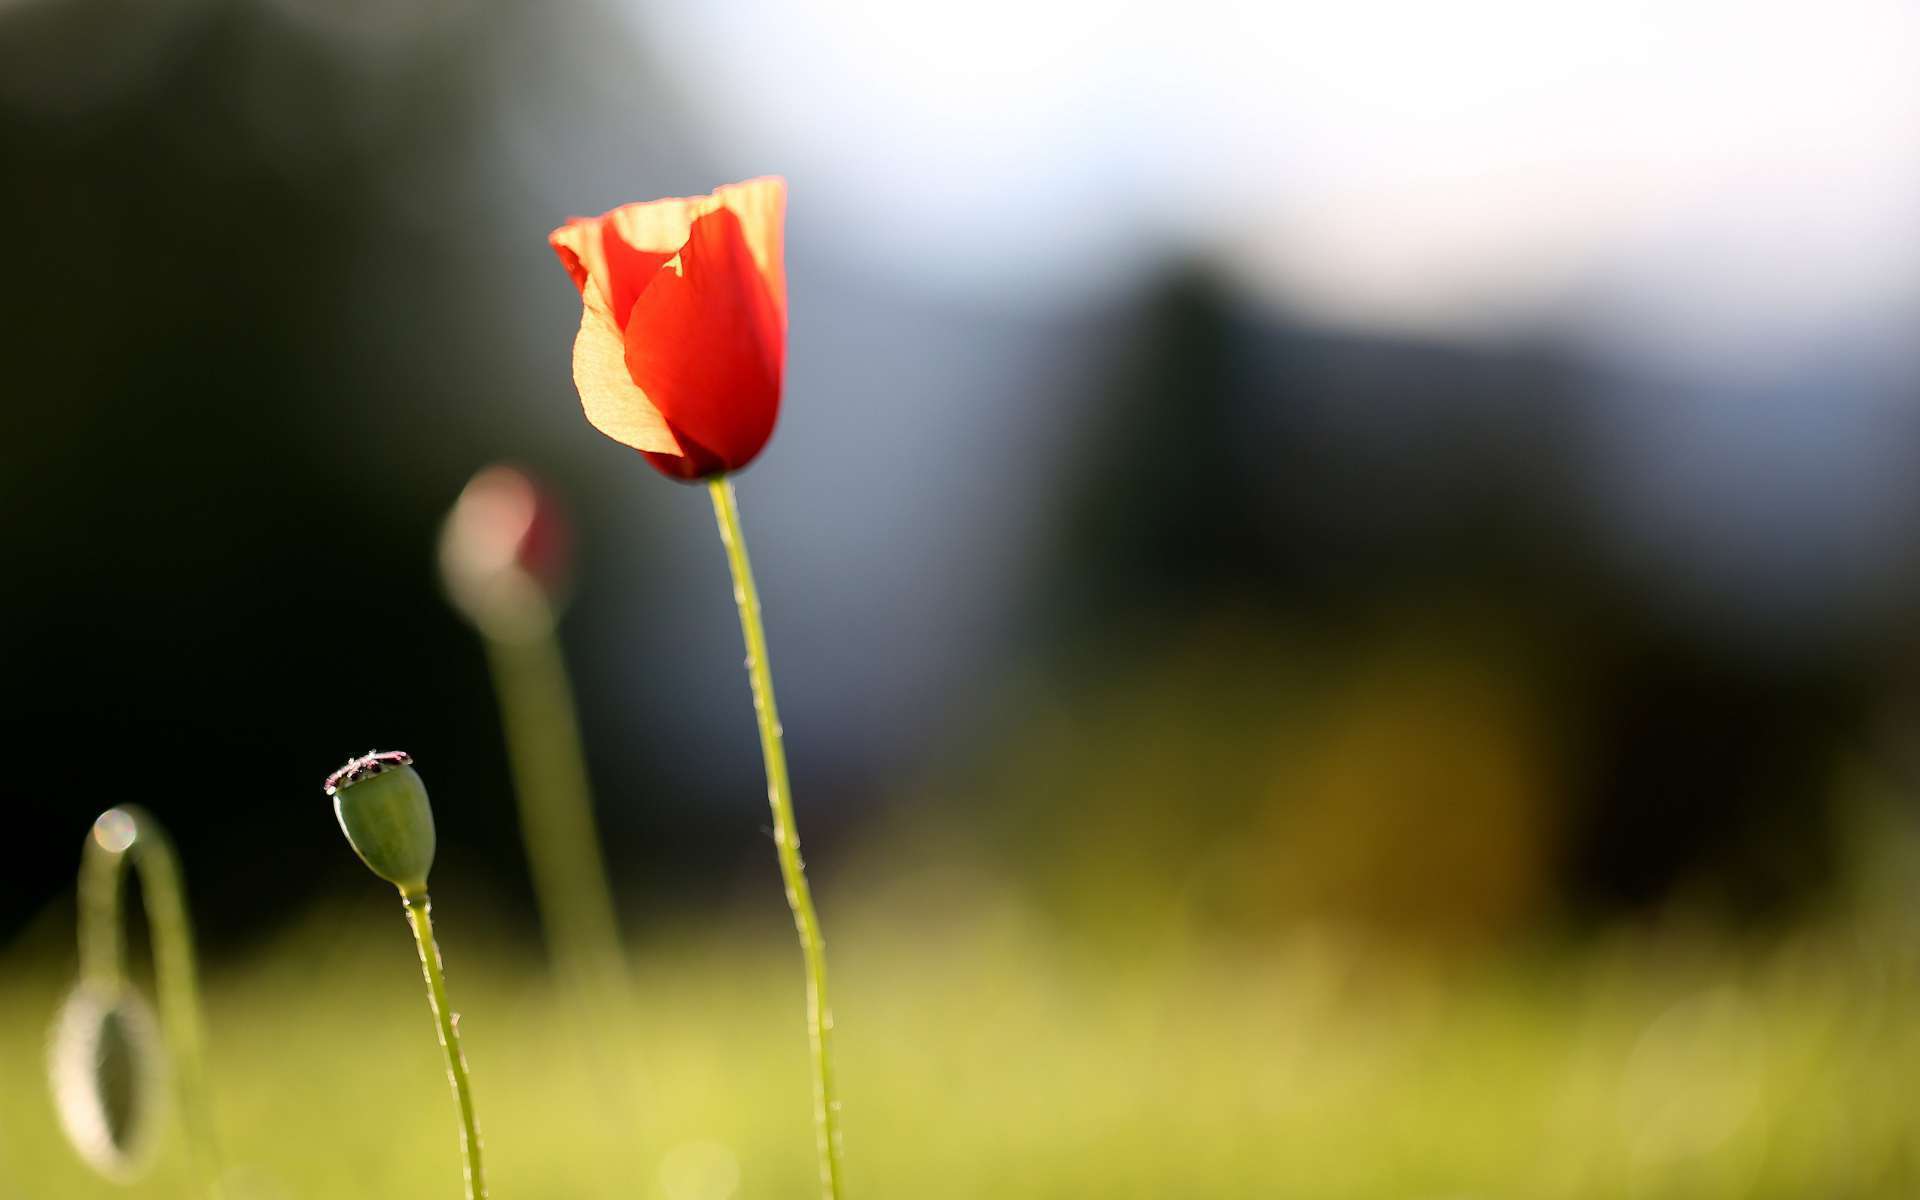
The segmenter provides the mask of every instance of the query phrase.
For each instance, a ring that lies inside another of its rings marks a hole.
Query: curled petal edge
[[[593,426],[608,437],[639,451],[681,455],[683,450],[661,414],[643,390],[633,382],[627,366],[623,333],[615,324],[607,302],[598,288],[584,288],[581,325],[574,344],[573,375],[586,417]]]

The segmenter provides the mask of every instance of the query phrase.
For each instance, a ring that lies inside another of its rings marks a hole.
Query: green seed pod
[[[424,894],[436,847],[435,825],[427,793],[406,752],[373,752],[351,760],[326,779],[325,790],[333,799],[339,825],[356,853],[376,875],[394,884],[405,895]]]
[[[148,1164],[162,1120],[164,1057],[154,1015],[135,991],[83,982],[73,990],[59,1012],[50,1040],[49,1067],[60,1125],[81,1158],[105,1177],[124,1182],[136,1177]]]

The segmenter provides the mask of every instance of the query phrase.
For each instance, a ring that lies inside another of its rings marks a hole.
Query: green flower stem
[[[778,858],[805,963],[810,1047],[813,1056],[815,1125],[822,1195],[827,1200],[840,1200],[842,1183],[840,1109],[834,1082],[831,1046],[833,1020],[827,997],[825,945],[801,857],[781,727],[776,704],[759,601],[740,521],[732,480],[721,475],[708,483],[719,529],[729,559],[764,761]]]
[[[174,1063],[174,1076],[189,1153],[210,1197],[223,1196],[223,1169],[212,1117],[193,935],[177,855],[160,825],[142,808],[126,804],[101,815],[86,842],[79,880],[79,932],[82,979],[115,990],[124,985],[126,969],[122,923],[123,881],[129,862],[138,871],[151,935],[161,1022]]]
[[[449,1078],[462,1121],[461,1134],[467,1200],[486,1200],[487,1194],[482,1161],[482,1141],[476,1118],[467,1066],[459,1039],[458,1014],[452,1011],[448,1000],[443,964],[433,932],[430,896],[423,890],[410,892],[402,889],[401,896],[422,962],[430,1007],[436,1019],[439,1039],[447,1060]]]
[[[614,903],[599,843],[575,710],[561,647],[550,621],[518,638],[484,636],[509,751],[523,834],[540,912],[558,969],[592,1024],[601,1025],[625,1003],[626,979]]]

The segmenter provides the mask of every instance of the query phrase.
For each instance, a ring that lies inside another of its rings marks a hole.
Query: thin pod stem
[[[448,1075],[461,1119],[461,1139],[467,1200],[487,1200],[482,1157],[482,1142],[475,1113],[468,1070],[459,1038],[459,1017],[449,1006],[443,964],[434,936],[429,895],[424,891],[401,890],[401,896],[421,959],[431,1009],[436,1020],[439,1040],[447,1059]]]
[[[427,883],[437,849],[437,832],[426,788],[405,751],[373,751],[350,760],[326,779],[323,790],[333,799],[335,815],[351,847],[373,873],[395,886],[401,897],[420,958],[438,1039],[446,1058],[448,1075],[459,1116],[466,1200],[485,1200],[487,1193],[482,1162],[482,1142],[474,1108],[470,1079],[459,1036],[459,1017],[449,1005],[441,956],[435,941]]]
[[[173,1058],[178,1101],[190,1154],[210,1196],[223,1196],[222,1163],[212,1119],[194,941],[177,855],[159,823],[142,808],[125,804],[101,814],[85,844],[79,882],[79,934],[82,981],[100,986],[110,995],[124,986],[126,971],[123,914],[124,879],[129,862],[138,871],[151,935],[162,1031]]]
[[[483,631],[508,746],[523,835],[541,916],[560,973],[591,1017],[604,1018],[624,1003],[625,975],[614,903],[599,842],[573,699],[562,652],[551,620],[511,638]]]
[[[728,557],[747,657],[746,664],[752,691],[766,773],[776,849],[805,964],[809,1037],[814,1069],[814,1108],[821,1189],[826,1200],[840,1200],[843,1176],[839,1106],[834,1079],[831,1044],[833,1020],[828,1002],[825,945],[801,856],[781,727],[777,710],[758,595],[744,539],[733,484],[723,475],[708,482],[719,530]]]

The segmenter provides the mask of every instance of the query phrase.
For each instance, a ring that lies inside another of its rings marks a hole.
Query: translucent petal
[[[650,395],[682,446],[686,462],[669,464],[672,474],[698,476],[743,468],[765,446],[777,418],[783,369],[785,332],[765,279],[752,256],[741,218],[730,206],[697,218],[673,268],[664,269],[634,305],[626,331],[626,363],[632,378]]]
[[[643,252],[674,254],[687,242],[694,220],[724,206],[740,219],[741,231],[784,324],[787,304],[783,254],[783,233],[787,186],[783,177],[769,176],[720,187],[708,196],[665,199],[621,206],[602,217],[628,246]]]
[[[607,436],[637,450],[678,455],[682,450],[657,408],[633,380],[626,365],[624,336],[613,320],[606,297],[596,287],[584,289],[582,320],[574,345],[573,375],[588,421]]]

